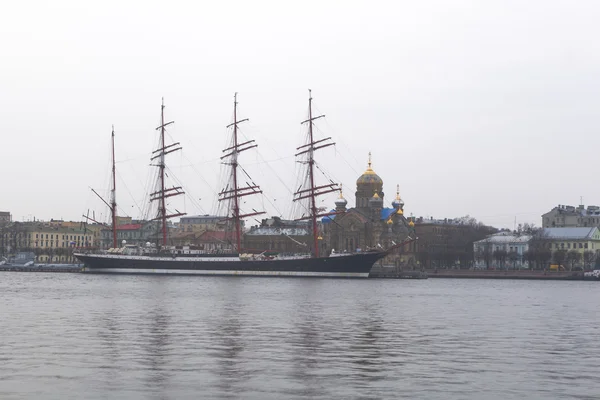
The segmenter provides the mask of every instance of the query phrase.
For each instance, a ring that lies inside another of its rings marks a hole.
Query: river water
[[[0,272],[0,399],[306,399],[311,398],[334,399],[600,399],[600,285],[596,282],[569,282],[490,280],[340,280],[336,279],[132,276]]]

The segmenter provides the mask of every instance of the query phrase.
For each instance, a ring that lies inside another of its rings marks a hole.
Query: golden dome
[[[393,223],[392,219],[391,218],[387,220],[386,223],[388,225],[392,225]]]
[[[398,209],[397,214],[399,215],[403,215],[403,210],[402,209]]]
[[[415,227],[413,226],[415,225],[413,221],[412,220],[409,222],[409,226],[411,227]]]
[[[371,166],[371,154],[369,151],[369,157],[368,166],[367,170],[356,180],[357,185],[366,184],[378,184],[383,185],[383,181],[382,180],[373,170]]]
[[[379,199],[380,198],[377,192],[375,192],[373,196],[373,199]]]

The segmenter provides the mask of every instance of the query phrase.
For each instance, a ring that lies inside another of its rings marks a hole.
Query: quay
[[[512,279],[535,280],[588,280],[582,271],[554,271],[532,270],[479,270],[445,269],[438,269],[434,270],[427,270],[428,277],[433,278],[446,278],[469,279]]]
[[[77,265],[63,265],[57,266],[35,265],[31,266],[13,265],[0,265],[0,271],[15,272],[44,272],[67,273],[81,273],[81,266]]]

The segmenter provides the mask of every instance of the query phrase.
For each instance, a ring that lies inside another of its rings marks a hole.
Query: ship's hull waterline
[[[176,257],[136,256],[88,254],[74,254],[84,265],[83,272],[92,273],[127,274],[171,274],[194,275],[249,276],[286,276],[309,277],[362,278],[367,278],[374,263],[385,255],[383,252],[366,252],[346,256],[311,258],[260,260],[240,260],[236,257]]]

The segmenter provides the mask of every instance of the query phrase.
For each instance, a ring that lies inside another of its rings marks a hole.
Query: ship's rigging
[[[158,203],[158,215],[151,221],[160,220],[160,230],[162,233],[162,245],[167,246],[167,219],[185,215],[187,214],[177,210],[173,213],[169,214],[167,210],[166,199],[175,196],[182,195],[185,193],[181,186],[166,187],[165,176],[166,178],[166,166],[165,157],[166,155],[182,149],[179,142],[166,145],[165,138],[165,128],[175,122],[171,121],[165,123],[164,112],[165,107],[163,98],[161,106],[161,125],[155,129],[160,132],[159,141],[159,148],[152,153],[151,162],[157,162],[151,165],[158,167],[158,175],[154,193],[150,193],[150,200]]]
[[[245,213],[241,211],[240,198],[248,196],[263,193],[259,186],[255,183],[249,175],[241,166],[238,160],[240,153],[249,150],[258,146],[254,140],[239,141],[239,124],[247,121],[250,119],[244,119],[238,120],[237,111],[237,93],[234,93],[234,100],[233,122],[226,127],[232,129],[232,135],[229,147],[223,150],[224,155],[220,158],[224,164],[230,168],[228,182],[218,195],[218,202],[228,202],[227,210],[228,214],[226,218],[232,228],[235,235],[235,243],[237,252],[241,252],[242,248],[242,220],[248,217],[260,215],[266,213],[263,211],[258,211],[254,209],[250,212]],[[247,179],[244,185],[240,185],[241,172],[243,172]]]
[[[95,190],[92,188],[92,192],[97,196],[109,207],[111,214],[111,220],[112,226],[110,227],[103,223],[96,220],[94,213],[93,217],[89,217],[89,209],[87,215],[83,215],[84,219],[85,217],[84,231],[87,231],[87,222],[91,221],[112,229],[112,240],[113,248],[117,248],[117,212],[116,189],[116,170],[115,147],[115,138],[114,125],[112,126],[111,141],[112,167],[111,176],[112,186],[110,192],[110,204]]]
[[[312,109],[312,94],[309,88],[309,101],[308,118],[300,124],[307,124],[308,128],[307,143],[297,148],[298,152],[294,155],[299,158],[299,163],[306,165],[306,171],[303,177],[303,182],[294,194],[293,202],[308,200],[308,213],[297,220],[310,220],[311,222],[313,241],[313,255],[319,258],[319,247],[318,218],[335,214],[335,212],[323,213],[321,208],[317,207],[316,197],[340,190],[339,185],[331,180],[329,184],[317,185],[316,182],[315,171],[318,167],[313,154],[318,150],[336,145],[331,141],[331,137],[315,140],[313,132],[314,121],[323,117],[325,115],[313,116]]]

